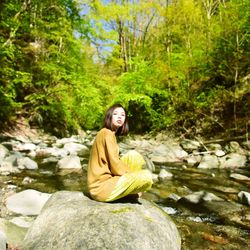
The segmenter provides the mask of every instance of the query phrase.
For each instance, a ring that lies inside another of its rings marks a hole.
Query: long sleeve
[[[103,127],[98,133],[96,137],[92,147],[88,165],[88,173],[87,177],[88,183],[88,188],[91,195],[94,199],[102,201],[106,199],[110,194],[113,190],[115,186],[121,175],[122,175],[129,171],[129,167],[119,159],[119,150],[115,135],[113,132]]]
[[[105,142],[107,158],[109,167],[112,174],[113,175],[118,176],[116,175],[120,176],[128,172],[129,171],[129,167],[124,163],[120,160],[119,155],[119,150],[115,135],[111,132],[113,134],[107,134],[105,138]]]

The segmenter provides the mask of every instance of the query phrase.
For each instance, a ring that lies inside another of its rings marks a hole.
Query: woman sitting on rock
[[[98,201],[108,202],[113,201],[132,194],[137,194],[149,190],[152,185],[152,176],[149,170],[142,170],[142,167],[145,163],[143,157],[137,152],[133,150],[124,155],[123,157],[119,158],[119,149],[116,138],[116,135],[126,135],[128,132],[128,127],[127,114],[124,108],[119,103],[109,108],[106,113],[104,120],[103,127],[97,134],[92,147],[88,167],[88,173],[87,178],[89,191],[92,198]]]

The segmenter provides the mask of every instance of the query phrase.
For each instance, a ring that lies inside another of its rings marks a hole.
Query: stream
[[[177,203],[175,198],[178,196],[182,197],[191,192],[203,190],[210,192],[224,199],[228,202],[235,202],[237,199],[237,194],[241,189],[250,192],[250,187],[243,183],[230,179],[229,175],[233,170],[208,169],[184,168],[178,164],[174,164],[165,168],[173,174],[172,179],[154,183],[152,189],[148,192],[143,194],[143,198],[154,202],[167,212],[175,222],[181,235],[182,241],[182,249],[193,249],[197,250],[210,249],[242,249],[249,249],[250,241],[250,229],[238,224],[231,223],[222,216],[223,209],[227,212],[227,207],[222,208],[222,212],[216,213],[216,208],[213,212],[200,204],[189,206]],[[1,183],[5,186],[18,186],[17,191],[21,191],[27,189],[34,189],[42,192],[51,193],[61,190],[80,191],[87,194],[86,179],[86,171],[87,159],[81,163],[86,168],[79,172],[55,172],[55,164],[51,163],[39,164],[39,170],[24,170],[20,173],[6,176],[0,176]],[[249,167],[242,169],[238,169],[237,172],[245,175],[249,175]],[[245,206],[245,209],[249,211],[249,207]],[[244,210],[241,215],[244,216]],[[156,168],[156,172],[160,170]]]
[[[240,167],[222,168],[198,168],[187,163],[155,164],[153,172],[159,178],[154,183],[150,191],[143,194],[142,198],[154,202],[170,215],[176,224],[182,238],[182,250],[229,250],[233,249],[248,250],[250,245],[250,212],[249,205],[242,204],[239,200],[238,194],[242,191],[250,194],[250,169],[249,160]],[[53,137],[39,137],[35,135],[33,139],[18,137],[2,137],[2,145],[10,149],[2,148],[3,157],[1,161],[8,167],[6,171],[2,169],[0,176],[0,187],[2,196],[21,191],[31,189],[46,193],[53,193],[61,190],[80,191],[87,195],[87,164],[89,156],[89,149],[95,134],[91,134],[82,138],[75,137],[59,140]],[[162,156],[169,152],[167,140],[162,138],[158,142],[147,139],[132,141],[122,144],[127,151],[131,145],[138,148],[147,155],[152,151],[158,153],[160,149]],[[86,153],[82,156],[79,169],[57,169],[57,160],[64,157],[59,154],[65,155],[76,146],[82,145],[86,145],[83,149]],[[13,159],[25,158],[27,156],[37,161],[38,168],[30,170],[22,166],[18,167],[13,163]],[[159,179],[160,173],[163,169],[172,174],[172,178]],[[189,195],[196,195],[191,204],[184,199]],[[245,180],[232,178],[232,174],[244,176]],[[164,148],[160,142],[165,141]],[[159,160],[158,154],[154,160]],[[199,195],[199,201],[195,202]],[[177,147],[177,152],[181,151]],[[227,153],[226,157],[231,156]]]

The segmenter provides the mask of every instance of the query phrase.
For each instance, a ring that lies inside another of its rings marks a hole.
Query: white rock
[[[169,144],[170,145],[162,144],[155,148],[153,152],[150,156],[151,159],[154,163],[161,164],[173,162],[179,162],[181,161],[188,156],[188,153],[183,150],[180,146],[173,144],[175,145]]]
[[[241,147],[239,143],[235,141],[231,141],[226,147],[227,151],[230,153],[232,153],[245,154],[245,150]]]
[[[51,148],[40,149],[36,150],[36,154],[39,156],[46,157],[54,156],[55,157],[61,158],[67,156],[69,152],[67,150],[59,148],[53,147]]]
[[[73,155],[86,156],[89,152],[89,151],[88,147],[82,144],[71,142],[69,143],[67,143],[64,145],[64,149],[68,151],[69,153]]]
[[[250,178],[246,176],[241,174],[234,173],[230,175],[230,177],[236,180],[243,181],[250,181]]]
[[[220,144],[214,143],[209,144],[207,146],[208,150],[213,151],[222,150],[222,146]]]
[[[16,145],[15,150],[20,151],[32,151],[36,150],[36,145],[32,143],[26,143],[24,144],[20,144]]]
[[[6,186],[8,190],[14,190],[18,188],[17,186],[12,184],[9,184]]]
[[[7,209],[15,213],[23,215],[38,215],[40,212],[42,208],[48,199],[50,198],[51,194],[45,193],[30,189],[26,189],[28,190],[22,191],[6,198],[6,205]]]
[[[188,139],[185,139],[181,141],[180,144],[183,148],[184,150],[191,151],[196,150],[201,146],[199,142],[197,141],[192,140]]]
[[[215,151],[215,155],[219,157],[221,157],[225,155],[225,152],[222,150],[219,149]]]
[[[214,168],[218,168],[219,166],[219,161],[217,157],[218,156],[212,155],[204,155],[202,158],[202,159],[199,165],[198,164],[198,168],[209,169]]]
[[[78,142],[77,138],[73,137],[69,137],[71,138],[64,138],[56,140],[56,143],[53,145],[58,146],[60,146],[58,147],[62,146],[67,143],[73,143],[71,142],[75,143],[79,143]]]
[[[243,167],[245,166],[247,161],[247,157],[244,155],[236,153],[230,153],[220,158],[220,167],[223,168],[238,168]]]
[[[177,213],[179,211],[177,209],[170,207],[165,207],[161,206],[161,210],[162,209],[168,214],[172,214],[172,215]]]
[[[64,158],[59,161],[58,160],[57,167],[59,169],[80,169],[82,168],[81,164],[80,159],[78,156],[70,155],[65,157]]]
[[[18,168],[21,169],[29,169],[31,170],[38,169],[38,164],[33,160],[28,157],[25,157],[17,159]]]
[[[202,156],[198,154],[192,154],[194,155],[189,155],[186,159],[187,163],[191,165],[194,165],[200,162],[202,158]]]
[[[9,150],[4,146],[0,144],[0,160],[2,157],[2,159],[6,157],[9,153]]]
[[[0,250],[6,250],[7,238],[5,234],[1,229],[0,231]]]
[[[223,201],[223,199],[217,196],[212,193],[211,193],[204,191],[199,191],[191,194],[184,196],[186,197],[181,198],[181,200],[184,200],[188,202],[193,204],[197,204],[203,201]]]
[[[200,217],[196,216],[197,217],[189,216],[188,219],[195,222],[201,223],[202,221],[202,219]]]
[[[243,191],[242,191],[238,193],[238,196],[240,200],[242,203],[247,205],[250,206],[250,193]]]
[[[248,141],[244,141],[242,144],[242,145],[245,149],[250,150],[250,140],[246,140]]]
[[[28,176],[24,177],[24,179],[22,180],[22,184],[26,185],[24,184],[29,184],[35,181],[34,180],[34,179]]]
[[[10,220],[10,222],[11,222],[20,227],[29,228],[32,224],[35,218],[30,217],[26,217],[20,216],[22,217],[15,217]]]
[[[159,180],[162,181],[169,179],[171,179],[173,176],[173,174],[164,169],[161,169],[159,174],[158,177]]]
[[[0,166],[0,172],[1,174],[6,173],[17,173],[19,172],[18,168],[14,167],[12,163],[10,162],[3,161]]]
[[[152,179],[154,183],[158,181],[158,175],[153,173],[152,174]]]

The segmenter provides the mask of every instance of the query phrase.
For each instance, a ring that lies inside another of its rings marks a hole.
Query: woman
[[[142,156],[135,151],[130,151],[120,159],[119,156],[119,150],[115,135],[126,135],[128,132],[128,127],[127,114],[124,108],[119,104],[115,104],[107,110],[104,120],[103,127],[97,134],[91,151],[88,167],[88,187],[91,197],[96,200],[99,201],[107,202],[116,200],[131,194],[137,194],[146,191],[151,188],[153,182],[151,174],[148,170],[142,170],[142,167],[145,162]]]

